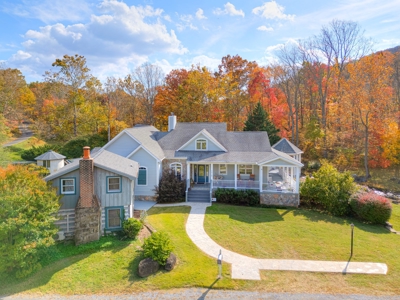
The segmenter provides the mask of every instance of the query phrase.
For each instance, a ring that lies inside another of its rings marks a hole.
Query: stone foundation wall
[[[295,193],[265,193],[265,192],[260,194],[260,204],[282,206],[298,207],[300,202],[299,201],[299,194]]]
[[[75,244],[78,245],[87,243],[93,241],[99,240],[100,236],[100,222],[101,214],[100,207],[77,207],[75,210]]]
[[[135,195],[135,200],[144,201],[156,201],[157,197],[158,196],[151,196],[139,195]]]

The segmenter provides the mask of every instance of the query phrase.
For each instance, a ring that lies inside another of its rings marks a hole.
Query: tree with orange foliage
[[[351,63],[347,66],[348,74],[348,79],[345,84],[346,92],[346,111],[354,116],[363,129],[364,135],[364,163],[366,178],[370,177],[368,159],[370,151],[371,138],[384,124],[383,119],[390,110],[387,104],[390,103],[392,92],[390,85],[390,77],[393,71],[391,65],[393,57],[390,53],[382,52],[361,58],[359,61]],[[351,119],[350,114],[348,119]]]

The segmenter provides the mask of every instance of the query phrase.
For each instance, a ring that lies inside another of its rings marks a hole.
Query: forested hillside
[[[66,55],[56,60],[45,75],[43,81],[27,84],[21,70],[0,68],[0,111],[5,119],[5,123],[11,127],[23,120],[30,121],[36,134],[46,140],[64,143],[76,137],[103,132],[111,138],[125,128],[139,124],[151,124],[162,130],[166,129],[168,115],[173,112],[180,122],[227,122],[228,130],[241,131],[249,114],[259,102],[267,112],[282,137],[286,137],[304,150],[306,159],[328,158],[344,168],[355,166],[364,166],[368,176],[369,167],[384,167],[400,164],[400,51],[373,52],[372,43],[363,34],[357,23],[335,20],[322,29],[318,35],[283,46],[278,50],[278,61],[265,67],[236,55],[227,55],[222,58],[217,70],[211,70],[199,64],[188,69],[176,69],[165,75],[157,65],[144,64],[122,78],[109,77],[102,82],[90,70],[85,57],[78,55]]]

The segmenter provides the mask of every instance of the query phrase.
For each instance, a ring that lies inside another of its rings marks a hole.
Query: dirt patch
[[[143,227],[140,232],[139,231],[138,238],[142,241],[144,241],[144,239],[150,237],[151,233],[151,232],[148,228],[147,226],[143,226]]]

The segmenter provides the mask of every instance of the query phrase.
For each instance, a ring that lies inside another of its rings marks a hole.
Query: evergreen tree
[[[244,131],[267,131],[269,138],[271,146],[272,145],[278,142],[281,138],[276,134],[280,131],[275,126],[270,120],[268,114],[262,106],[259,101],[253,111],[249,114],[247,119],[245,123]]]

